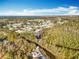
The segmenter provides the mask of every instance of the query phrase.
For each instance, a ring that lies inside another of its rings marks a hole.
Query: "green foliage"
[[[56,54],[61,53],[63,57],[63,54],[65,56],[64,59],[70,59],[74,58],[78,59],[79,55],[78,56],[78,51],[74,51],[71,49],[71,50],[64,48],[63,47],[67,47],[75,49],[77,49],[79,46],[79,20],[68,20],[68,22],[63,24],[64,25],[57,24],[53,27],[50,29],[46,29],[44,35],[43,33],[43,38],[42,39],[47,41],[45,43],[48,45],[46,46],[51,46],[51,47],[56,45],[56,44],[59,45],[64,46],[61,48],[59,48],[55,47],[51,49],[50,49],[53,53],[53,49],[58,53]],[[57,48],[57,50],[55,49]],[[50,48],[50,47],[49,47],[49,48]]]
[[[16,39],[16,33],[11,31],[7,33],[7,37],[8,41],[14,42]]]
[[[45,47],[52,52],[53,52],[54,56],[55,54],[57,58],[60,59],[79,59],[79,51],[75,51],[71,49],[63,48],[66,47],[75,49],[79,48],[79,20],[77,19],[69,19],[67,20],[66,18],[67,22],[67,23],[62,24],[58,24],[57,21],[53,27],[51,25],[51,28],[43,28],[44,33],[42,35],[42,39],[38,42],[37,43],[43,46],[44,47]],[[12,49],[15,51],[19,48],[20,49],[16,52],[20,55],[16,55],[17,58],[15,59],[20,59],[21,58],[20,54],[22,53],[20,52],[27,52],[27,55],[23,55],[24,58],[28,58],[24,56],[26,56],[32,52],[32,51],[35,47],[35,45],[27,42],[21,38],[18,38],[17,35],[19,33],[16,33],[12,31],[8,31],[7,36],[8,41],[11,42],[15,42],[18,47],[15,49],[16,48]],[[21,33],[20,35],[26,38],[27,39],[34,41],[36,41],[36,39],[33,33],[31,32],[24,32],[26,33]],[[7,52],[7,55],[6,53],[7,58],[6,58],[4,59],[11,59],[11,57],[13,57],[11,53]],[[0,34],[0,36],[1,38],[6,37],[4,35]],[[64,47],[56,47],[56,45],[60,45]],[[19,22],[22,21],[22,20],[19,20]],[[23,20],[24,22],[25,20],[26,19]],[[16,22],[18,22],[17,19]],[[63,19],[62,23],[64,21]],[[62,56],[62,58],[59,57]],[[8,57],[9,56],[9,58],[8,58]]]

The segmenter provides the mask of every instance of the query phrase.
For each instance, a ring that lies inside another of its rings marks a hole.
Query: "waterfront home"
[[[17,30],[14,32],[20,33],[24,33],[26,31],[22,30]]]
[[[36,48],[32,53],[32,55],[33,59],[45,59],[45,58],[40,51],[40,49],[38,45]]]

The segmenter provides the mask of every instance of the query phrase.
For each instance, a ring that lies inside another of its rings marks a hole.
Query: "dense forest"
[[[35,18],[1,18],[0,21],[0,59],[30,59],[30,56],[32,56],[31,53],[36,47],[37,46],[41,47],[40,48],[40,50],[45,57],[45,59],[79,59],[79,16],[53,16],[49,17]],[[36,29],[40,29],[42,30],[40,34],[41,35],[41,39],[40,37],[39,42],[37,39],[35,35],[35,30],[38,30]],[[20,32],[18,31],[19,29],[20,31]],[[20,25],[17,24],[19,23]],[[30,28],[31,26],[31,30]]]

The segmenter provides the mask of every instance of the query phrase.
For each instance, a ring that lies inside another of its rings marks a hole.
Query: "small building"
[[[39,46],[35,47],[37,48],[32,52],[32,55],[33,59],[45,59],[45,58],[42,54],[39,49]]]
[[[34,35],[35,33],[35,36],[37,40],[41,39],[41,35],[43,31],[41,30],[43,29],[36,29]]]

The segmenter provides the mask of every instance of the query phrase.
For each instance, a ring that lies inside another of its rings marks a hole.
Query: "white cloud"
[[[67,15],[79,15],[79,11],[78,7],[72,6],[71,5],[69,9],[68,7],[68,10],[67,13],[68,11]]]
[[[74,6],[70,6],[69,9],[77,9],[79,7]]]
[[[21,11],[10,11],[0,12],[0,15],[10,15],[8,16],[13,15],[16,16],[14,15],[23,16],[33,16],[37,15],[35,16],[39,15],[79,15],[79,11],[78,7],[74,6],[70,6],[68,7],[60,7],[48,9],[25,9]],[[63,14],[62,13],[63,11]]]

